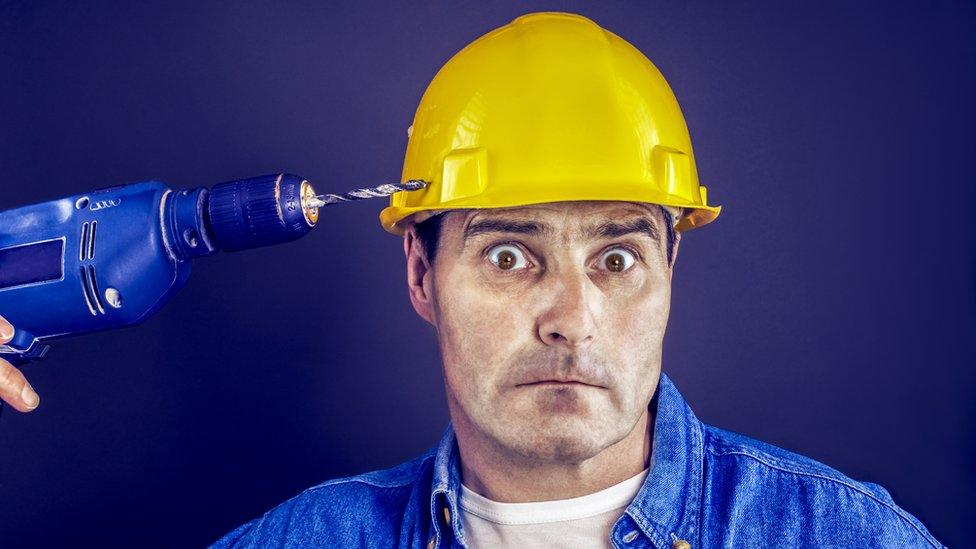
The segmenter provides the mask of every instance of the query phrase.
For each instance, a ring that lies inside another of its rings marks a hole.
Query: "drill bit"
[[[306,205],[311,208],[317,208],[342,202],[388,196],[396,192],[403,191],[412,191],[421,189],[426,187],[429,183],[423,180],[415,179],[400,183],[380,185],[376,187],[356,189],[343,194],[335,194],[325,193],[309,198]]]

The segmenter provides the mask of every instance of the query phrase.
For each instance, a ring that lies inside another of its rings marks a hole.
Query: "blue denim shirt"
[[[608,544],[618,548],[669,548],[679,540],[686,540],[692,548],[737,547],[926,547],[943,547],[916,518],[895,504],[887,491],[876,484],[855,481],[826,465],[783,449],[699,422],[670,379],[663,373],[650,407],[657,406],[650,470],[635,499],[613,526]],[[392,468],[328,481],[305,491],[223,537],[212,547],[254,547],[289,546],[397,548],[468,547],[458,505],[461,477],[456,437],[450,423],[439,444],[418,458]]]

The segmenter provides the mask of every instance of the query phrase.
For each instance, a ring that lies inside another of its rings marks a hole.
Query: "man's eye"
[[[500,245],[492,247],[489,251],[487,258],[500,269],[505,270],[512,270],[524,268],[528,263],[524,256],[523,252],[517,247],[512,245]]]
[[[630,268],[636,261],[634,254],[625,248],[618,247],[607,251],[601,257],[598,263],[598,269],[605,270],[612,272],[621,272]]]

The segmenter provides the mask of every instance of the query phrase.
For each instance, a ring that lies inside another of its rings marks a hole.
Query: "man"
[[[851,479],[825,465],[761,442],[701,423],[661,368],[662,344],[669,312],[671,280],[682,232],[715,220],[721,208],[707,204],[705,189],[699,185],[687,129],[672,93],[657,69],[631,45],[587,19],[569,13],[528,14],[470,44],[444,66],[427,89],[410,130],[403,177],[431,182],[423,191],[396,194],[380,217],[384,228],[403,237],[409,297],[417,313],[437,330],[451,421],[440,442],[421,457],[393,468],[330,481],[310,489],[223,537],[215,546],[442,547],[939,547],[939,543],[880,486]],[[21,410],[25,405],[14,396],[22,379],[13,373],[4,397]]]

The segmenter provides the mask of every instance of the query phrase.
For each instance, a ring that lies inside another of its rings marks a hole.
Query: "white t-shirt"
[[[502,503],[491,500],[472,491],[462,483],[460,503],[463,529],[468,546],[473,549],[502,547],[535,548],[612,548],[609,538],[612,526],[635,497],[648,473],[646,469],[637,475],[598,492],[571,499],[523,503]]]

